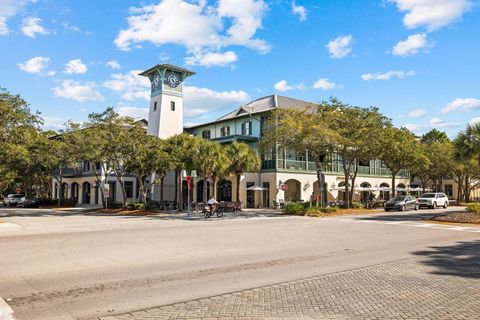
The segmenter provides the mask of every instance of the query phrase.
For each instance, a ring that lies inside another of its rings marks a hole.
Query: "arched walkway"
[[[388,183],[381,183],[379,187],[380,187],[380,193],[379,198],[380,200],[384,200],[388,201],[390,198],[390,187]]]
[[[62,195],[62,199],[68,199],[68,191],[69,187],[67,183],[62,183],[60,194]]]
[[[405,191],[406,187],[405,184],[401,183],[399,183],[396,188],[397,188],[396,193],[397,195],[401,196],[405,196],[407,194],[406,189]],[[403,189],[405,190],[397,190],[399,189]]]
[[[204,183],[203,179],[197,182],[197,202],[205,202],[206,203],[211,196],[210,189],[211,189],[209,180],[208,182],[207,180],[207,199],[204,201],[203,197]]]
[[[285,183],[288,187],[287,191],[285,191],[284,198],[285,196],[285,201],[300,201],[301,199],[301,184],[298,180],[292,179],[288,179]]]
[[[79,184],[75,182],[74,181],[71,185],[71,189],[70,198],[73,199],[77,199],[78,201],[79,195]]]
[[[323,192],[323,200],[326,202],[330,202],[334,200],[334,199],[331,193],[329,192],[327,183],[324,183]],[[313,184],[313,191],[315,198],[313,201],[316,201],[317,197],[318,199],[320,194],[319,182],[317,181],[316,180]],[[320,199],[319,198],[318,203],[320,203]]]
[[[217,183],[217,201],[222,201],[231,202],[232,200],[232,182],[229,180],[223,180]]]
[[[371,191],[361,191],[360,196],[360,201],[363,203],[367,203],[370,199],[370,197]],[[371,188],[371,184],[367,182],[364,182],[360,184],[361,189],[362,188]]]
[[[345,190],[345,181],[340,181],[338,185],[338,200],[341,201],[345,201],[346,197]]]
[[[91,184],[88,182],[84,182],[82,185],[82,203],[85,204],[90,204],[91,200]]]

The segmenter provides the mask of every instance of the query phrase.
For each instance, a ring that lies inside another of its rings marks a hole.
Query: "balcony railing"
[[[316,172],[316,164],[313,162],[309,162],[297,160],[292,160],[278,159],[276,160],[263,160],[262,165],[262,170],[272,170],[303,171]],[[389,176],[391,175],[391,171],[386,168],[382,168],[366,166],[358,166],[358,174],[361,175]],[[324,173],[343,173],[342,166],[338,164],[334,163],[322,163],[322,169]],[[405,177],[411,176],[407,170],[401,170],[398,174],[398,176]],[[352,167],[352,174],[354,170]],[[277,166],[275,167],[275,162]]]

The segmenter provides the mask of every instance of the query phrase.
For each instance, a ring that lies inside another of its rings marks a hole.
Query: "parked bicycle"
[[[210,205],[205,206],[202,212],[204,214],[205,218],[208,218],[216,216],[217,217],[222,217],[223,215],[223,210],[219,210],[219,209],[218,205],[214,204],[210,204]]]

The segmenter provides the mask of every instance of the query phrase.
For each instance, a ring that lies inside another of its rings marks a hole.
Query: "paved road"
[[[289,311],[297,312],[300,305],[309,309],[296,315],[303,318],[368,319],[373,313],[355,314],[353,305],[359,303],[371,308],[391,305],[391,299],[404,300],[397,311],[406,309],[410,295],[418,297],[421,289],[430,299],[423,302],[420,309],[433,315],[438,311],[434,302],[439,293],[451,299],[442,298],[447,314],[459,301],[452,298],[463,292],[466,300],[457,318],[478,311],[479,274],[471,271],[479,270],[480,228],[429,224],[419,221],[424,215],[432,215],[431,211],[395,214],[322,218],[282,217],[271,215],[256,218],[254,214],[213,220],[160,217],[138,217],[94,216],[84,213],[56,213],[46,210],[0,210],[0,289],[0,296],[8,302],[18,319],[87,319],[123,314],[116,318],[144,319],[146,310],[132,315],[131,311],[150,309],[151,315],[156,312],[159,320],[165,318],[161,306],[170,310],[173,319],[188,314],[198,318],[198,309],[183,310],[169,304],[187,301],[207,310],[225,310],[225,314],[202,314],[216,318],[234,317],[235,299],[240,299],[250,312],[250,317],[290,317],[278,313]],[[310,297],[309,304],[299,303],[293,292],[297,292],[297,296]],[[276,312],[254,314],[261,307]],[[332,309],[315,310],[322,303]],[[432,250],[443,250],[439,255],[427,253]],[[371,297],[379,300],[372,305]],[[341,286],[337,279],[345,279]],[[205,301],[201,297],[215,297]],[[336,298],[325,298],[330,294]],[[275,299],[265,299],[266,295]]]

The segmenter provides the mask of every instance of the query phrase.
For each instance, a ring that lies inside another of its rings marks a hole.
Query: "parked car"
[[[398,196],[391,199],[385,203],[385,208],[384,206],[385,211],[395,210],[399,210],[404,211],[411,209],[418,210],[418,204],[414,196]]]
[[[430,208],[435,209],[439,207],[447,208],[449,204],[449,201],[447,196],[443,193],[426,193],[421,196],[421,197],[417,199],[419,207],[426,207]]]
[[[17,206],[18,204],[25,195],[23,194],[8,194],[7,197],[5,197],[3,201],[5,207],[6,206]]]
[[[21,198],[17,205],[18,207],[31,208],[37,208],[40,206],[41,202],[42,201],[38,198],[32,197],[27,197],[25,196]]]

